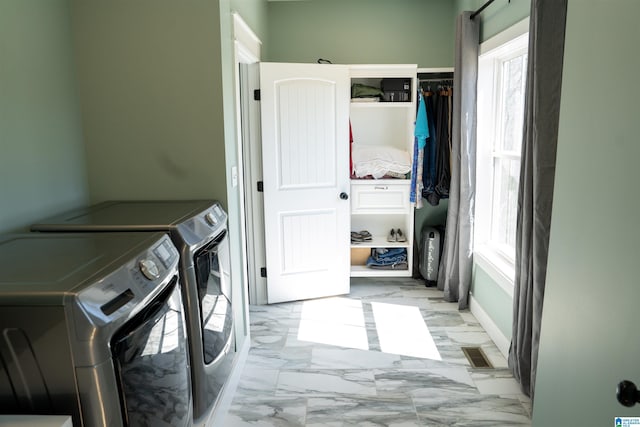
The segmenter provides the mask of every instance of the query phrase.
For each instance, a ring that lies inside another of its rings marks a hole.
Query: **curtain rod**
[[[472,14],[471,13],[470,19],[472,20],[479,14],[487,7],[496,0],[489,0],[485,3],[478,9]],[[510,0],[507,1],[510,3]]]

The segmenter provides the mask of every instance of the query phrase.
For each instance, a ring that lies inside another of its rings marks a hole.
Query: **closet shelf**
[[[364,266],[351,266],[351,277],[395,277],[410,276],[412,272],[408,269],[388,270],[374,269]]]
[[[353,175],[350,179],[351,184],[362,185],[385,185],[402,184],[409,185],[411,180],[407,178],[383,178],[379,179],[361,178],[353,177]]]
[[[412,242],[389,242],[386,240],[386,236],[377,236],[373,235],[371,241],[362,242],[356,243],[351,243],[351,248],[409,248]]]
[[[366,109],[373,108],[371,109],[382,108],[404,108],[413,107],[415,103],[409,102],[362,102],[352,101],[350,104],[352,108],[361,108]]]

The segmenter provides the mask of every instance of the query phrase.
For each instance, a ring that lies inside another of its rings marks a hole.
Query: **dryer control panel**
[[[177,225],[180,232],[181,237],[189,247],[200,244],[204,241],[208,240],[224,231],[227,226],[227,215],[217,202],[203,212]]]

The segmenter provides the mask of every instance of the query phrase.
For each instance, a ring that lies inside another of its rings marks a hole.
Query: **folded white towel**
[[[358,177],[372,176],[377,179],[390,174],[395,176],[408,174],[411,170],[411,163],[409,153],[392,147],[371,145],[353,144],[352,151],[352,157],[355,175]]]

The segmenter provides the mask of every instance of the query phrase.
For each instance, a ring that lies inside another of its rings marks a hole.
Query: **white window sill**
[[[515,268],[514,264],[497,253],[488,246],[484,245],[475,249],[473,256],[474,263],[490,276],[509,296],[513,297],[513,293],[515,274]]]

